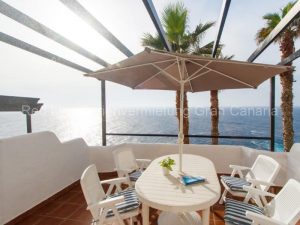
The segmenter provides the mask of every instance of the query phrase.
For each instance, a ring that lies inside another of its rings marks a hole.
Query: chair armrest
[[[252,186],[243,186],[243,190],[247,191],[247,194],[244,200],[244,202],[247,202],[252,198],[258,206],[262,208],[268,204],[266,197],[270,197],[274,198],[276,195],[269,192],[264,191],[258,188],[256,188]]]
[[[146,163],[150,164],[152,160],[148,159],[136,159],[136,161],[142,163]]]
[[[140,169],[142,169],[148,167],[151,162],[151,160],[149,159],[136,159],[136,161]]]
[[[275,184],[273,183],[260,180],[251,178],[248,178],[247,181],[255,185],[255,186],[262,185],[269,187],[271,186],[275,186]]]
[[[123,177],[124,176],[128,178],[129,180],[129,173],[130,173],[134,170],[124,169],[120,169],[116,168],[115,170],[116,170],[119,177]]]
[[[266,216],[258,214],[248,211],[246,211],[246,217],[254,221],[255,222],[256,222],[255,224],[273,225],[288,225],[282,222]]]
[[[251,168],[243,166],[235,165],[229,165],[230,168],[234,170],[232,171],[231,175],[232,177],[236,175],[237,174],[241,177],[239,178],[244,178],[243,172],[242,171],[252,170],[251,169]]]
[[[243,190],[244,190],[253,195],[257,195],[265,197],[273,197],[273,199],[276,195],[272,193],[264,191],[261,190],[253,187],[247,186],[243,186]]]
[[[124,183],[128,185],[130,188],[131,186],[131,184],[129,179],[126,175],[126,177],[121,177],[107,180],[101,181],[100,182],[101,186],[103,184],[109,184],[109,187],[106,192],[106,196],[111,195],[113,192],[115,186],[116,188],[116,190],[114,190],[118,192],[122,191],[122,188],[121,184]]]
[[[230,165],[228,166],[232,169],[243,170],[250,170],[251,168],[244,166],[234,165]]]
[[[94,208],[109,208],[115,206],[116,204],[124,202],[124,196],[118,196],[118,197],[107,199],[106,199],[102,201],[97,202],[99,203],[92,204],[87,207],[88,210],[90,210]]]
[[[121,178],[107,179],[109,180],[100,181],[101,184],[110,184],[114,185],[116,184],[125,183],[123,182],[128,183],[129,181],[130,180],[126,177],[119,177]]]

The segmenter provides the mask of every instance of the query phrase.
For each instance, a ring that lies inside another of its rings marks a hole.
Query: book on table
[[[201,176],[194,176],[186,175],[182,175],[180,178],[181,182],[185,185],[189,185],[198,183],[202,183],[206,181],[206,178]]]

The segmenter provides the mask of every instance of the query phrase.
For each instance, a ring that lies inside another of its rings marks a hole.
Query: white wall
[[[113,171],[115,166],[113,161],[112,150],[116,148],[128,147],[132,148],[137,158],[143,158],[154,159],[162,155],[178,153],[178,146],[174,144],[125,144],[105,147],[99,146],[87,146],[85,142],[81,139],[77,139],[62,143],[57,138],[52,132],[41,132],[28,135],[26,135],[0,140],[0,224],[7,222],[33,207],[79,179],[83,171],[88,165],[92,163],[96,164],[99,172],[109,172]],[[289,178],[294,178],[300,181],[300,144],[295,145],[290,153],[274,153],[265,151],[261,151],[239,146],[233,146],[191,145],[184,145],[184,153],[200,155],[208,158],[213,162],[218,173],[230,173],[231,171],[228,166],[232,164],[251,166],[258,154],[263,154],[271,156],[281,164],[281,170],[275,183],[282,186]]]
[[[78,139],[63,143],[61,143],[53,133],[47,132],[38,133],[0,140],[0,188],[0,200],[1,204],[0,217],[0,224],[7,222],[50,197],[79,179],[83,170],[89,164],[87,155],[87,146],[82,139]]]
[[[103,147],[101,146],[94,147],[90,147],[90,161],[96,164],[99,172],[106,172],[113,171],[115,167],[114,164],[113,157],[111,152],[116,148],[129,147],[134,151],[136,158],[154,159],[161,156],[169,154],[173,154],[178,152],[178,146],[174,144],[123,144],[119,145]],[[229,164],[238,164],[241,162],[242,148],[239,146],[226,146],[196,145],[191,145],[184,145],[184,153],[200,155],[206,157],[215,162],[215,166],[218,173],[230,173]],[[223,153],[226,152],[226,154]]]
[[[217,173],[231,173],[229,166],[231,164],[247,166],[251,166],[259,154],[269,155],[280,163],[281,169],[274,184],[281,186],[284,185],[287,180],[287,153],[278,153],[252,149],[250,148],[240,146],[220,145],[196,145],[190,144],[188,145],[184,145],[184,153],[204,156],[209,159],[214,163]],[[100,146],[96,147],[90,147],[90,162],[96,164],[99,172],[108,172],[114,170],[114,161],[111,152],[116,148],[130,147],[134,152],[136,158],[143,158],[154,159],[161,156],[169,154],[173,154],[178,152],[178,146],[174,144],[124,144],[105,147]]]

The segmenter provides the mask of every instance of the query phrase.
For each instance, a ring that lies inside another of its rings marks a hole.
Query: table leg
[[[202,210],[202,225],[209,225],[210,213],[210,208],[209,208]]]
[[[149,225],[149,206],[143,203],[142,206],[142,218],[143,224],[141,225]]]

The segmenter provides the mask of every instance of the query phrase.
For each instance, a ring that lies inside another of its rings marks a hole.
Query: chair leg
[[[226,196],[228,191],[225,189],[220,199],[219,204],[223,204],[224,203],[224,199]]]
[[[140,221],[137,219],[137,216],[134,216],[133,219],[133,223],[135,223],[136,221],[137,225],[141,225]]]
[[[248,193],[243,201],[244,203],[248,203],[252,196]]]

